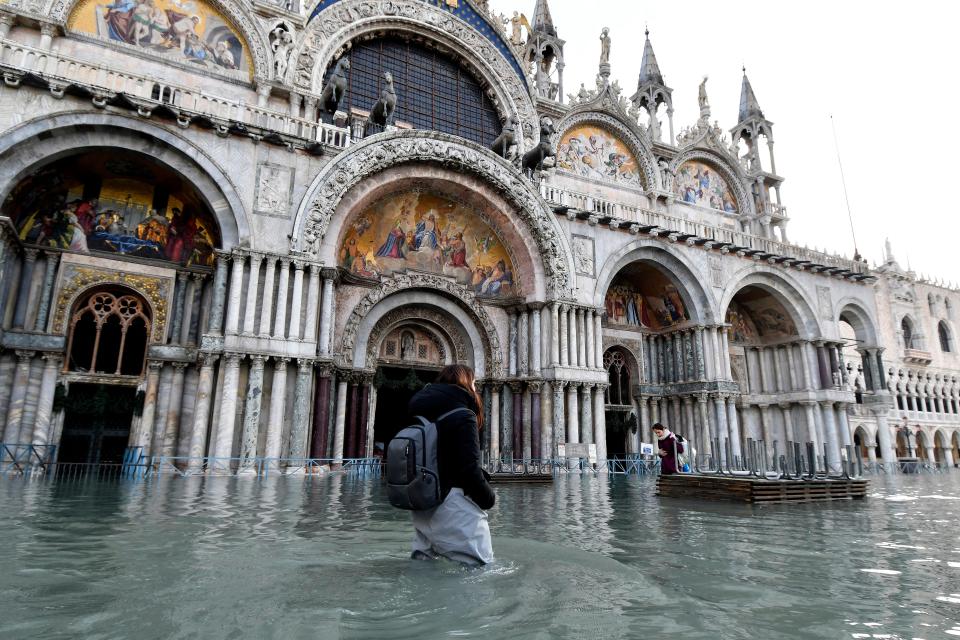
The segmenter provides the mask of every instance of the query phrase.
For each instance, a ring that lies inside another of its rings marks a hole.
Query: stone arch
[[[516,114],[522,124],[518,148],[522,153],[539,130],[539,119],[527,86],[501,51],[471,25],[450,12],[418,0],[339,0],[315,15],[309,22],[299,48],[295,51],[287,78],[287,83],[319,94],[324,72],[355,38],[368,34],[389,31],[410,33],[428,38],[440,44],[471,65],[490,89],[506,115]]]
[[[71,306],[64,365],[65,370],[99,373],[106,375],[142,375],[150,342],[151,326],[155,314],[148,297],[130,286],[102,283],[87,288],[74,298]]]
[[[26,121],[0,136],[0,203],[4,200],[23,177],[50,162],[92,148],[121,148],[150,156],[166,165],[194,187],[209,207],[219,225],[222,247],[249,245],[249,225],[242,199],[228,174],[208,155],[186,139],[167,129],[127,116],[105,113],[68,112]]]
[[[945,463],[946,459],[946,454],[949,449],[949,438],[945,435],[943,430],[939,428],[934,431],[932,438],[936,462],[941,463]]]
[[[726,311],[734,297],[745,287],[754,286],[762,289],[774,297],[791,316],[800,338],[807,339],[816,339],[824,336],[812,306],[803,293],[801,288],[788,274],[768,271],[756,266],[748,266],[738,272],[729,282],[722,295],[720,307],[721,317],[725,316]]]
[[[245,5],[235,0],[203,0],[208,4],[229,19],[244,38],[250,49],[250,55],[253,63],[252,76],[255,81],[266,81],[272,76],[270,68],[272,57],[270,50],[268,34],[262,27],[260,22]],[[53,21],[61,25],[65,25],[73,9],[82,0],[53,0],[48,7],[46,14]]]
[[[852,298],[845,298],[840,300],[837,306],[840,310],[837,318],[846,322],[853,328],[857,339],[862,346],[868,347],[877,346],[879,342],[876,330],[876,323],[860,301]]]
[[[409,275],[403,274],[384,282],[365,296],[355,307],[347,319],[342,335],[340,365],[344,367],[370,370],[377,364],[368,360],[370,336],[379,321],[390,312],[408,305],[429,308],[446,316],[448,325],[454,327],[466,337],[464,355],[471,351],[477,379],[503,376],[502,350],[496,327],[483,306],[479,304],[471,291],[445,278],[428,274]]]
[[[562,296],[570,287],[570,274],[574,271],[570,247],[553,214],[528,181],[507,161],[468,141],[436,132],[409,131],[374,135],[347,149],[317,175],[298,208],[293,229],[292,250],[324,261],[334,261],[336,243],[340,229],[352,207],[362,199],[359,189],[371,193],[385,186],[376,181],[375,174],[386,174],[386,170],[416,164],[424,181],[432,174],[444,183],[455,177],[461,184],[474,178],[493,191],[512,209],[510,217],[519,219],[522,224],[503,225],[498,231],[506,235],[516,232],[515,227],[522,226],[525,233],[524,245],[536,274],[543,273],[536,287],[536,294],[551,293]],[[361,185],[368,178],[372,178],[367,186]]]
[[[690,322],[697,324],[708,324],[717,322],[718,317],[715,312],[716,302],[711,292],[702,285],[703,277],[698,274],[696,268],[686,255],[669,245],[647,238],[638,238],[610,255],[598,274],[596,288],[594,292],[594,304],[598,307],[603,307],[606,294],[614,278],[624,267],[636,262],[645,262],[657,268],[678,285],[678,291],[691,315]]]
[[[674,176],[684,163],[691,160],[697,160],[705,162],[713,167],[724,179],[733,191],[737,201],[738,207],[737,216],[743,216],[757,215],[756,206],[751,193],[745,187],[749,180],[739,168],[731,164],[728,159],[716,152],[706,149],[693,147],[682,152],[671,161],[669,169]]]
[[[633,405],[633,386],[640,384],[642,373],[640,367],[640,360],[632,348],[621,341],[605,344],[603,352],[603,367],[607,373],[608,381],[611,385],[606,391],[607,404]],[[629,382],[625,389],[615,390],[612,386],[614,382],[611,378],[611,367],[614,363],[611,360],[612,355],[619,352],[624,360],[624,368],[626,368]],[[620,402],[613,403],[612,399],[619,399]],[[614,393],[619,394],[619,398],[614,398]]]
[[[918,330],[918,325],[912,314],[908,313],[902,315],[896,329],[900,333],[904,349],[922,349],[920,332]]]
[[[572,110],[555,126],[558,133],[557,146],[561,144],[565,133],[578,125],[589,124],[595,124],[616,134],[620,141],[624,143],[633,154],[641,168],[641,188],[648,190],[662,187],[653,152],[646,137],[640,132],[635,123],[627,122],[612,115],[600,112],[591,107]]]
[[[461,363],[476,366],[473,350],[468,348],[470,337],[456,321],[444,312],[434,308],[430,305],[409,305],[397,307],[381,316],[371,330],[367,340],[366,367],[380,358],[380,352],[383,340],[395,330],[413,324],[431,334],[436,342],[441,346],[440,353],[443,364]]]
[[[951,352],[955,351],[955,342],[953,332],[948,322],[944,320],[940,320],[937,325],[938,341],[940,350],[944,352]]]

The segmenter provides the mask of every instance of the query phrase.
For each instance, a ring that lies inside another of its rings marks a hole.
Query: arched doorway
[[[603,357],[603,365],[607,372],[608,386],[605,391],[605,414],[607,459],[625,458],[627,454],[636,453],[636,448],[633,444],[639,429],[638,417],[633,404],[633,387],[638,381],[639,368],[633,356],[623,347],[617,346],[606,350]]]
[[[951,439],[951,446],[954,466],[960,465],[960,432],[955,431]]]
[[[373,456],[382,456],[387,444],[399,430],[413,423],[415,418],[407,412],[407,406],[412,396],[426,385],[434,381],[440,368],[445,364],[448,348],[441,336],[427,324],[411,322],[402,324],[390,330],[380,344],[377,361],[377,367],[373,382],[376,395],[376,408],[373,424]]]
[[[129,439],[131,424],[142,398],[138,396],[138,385],[143,373],[152,320],[151,308],[140,295],[128,288],[116,286],[97,287],[79,297],[70,316],[67,341],[67,358],[64,366],[63,383],[57,392],[56,409],[63,409],[64,419],[58,454],[59,463],[121,463]]]

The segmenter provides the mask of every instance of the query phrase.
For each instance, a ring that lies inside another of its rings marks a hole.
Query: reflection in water
[[[388,507],[380,482],[349,477],[160,479],[147,483],[0,482],[0,501],[5,523],[0,553],[0,637],[52,637],[68,628],[73,636],[162,638],[191,637],[427,638],[452,635],[492,638],[640,637],[651,634],[688,638],[747,638],[929,637],[960,634],[960,541],[956,534],[960,473],[951,476],[875,478],[867,502],[763,507],[655,498],[651,479],[563,476],[551,486],[502,486],[490,520],[497,562],[482,570],[469,570],[447,562],[411,562],[407,558],[411,530],[408,514]]]

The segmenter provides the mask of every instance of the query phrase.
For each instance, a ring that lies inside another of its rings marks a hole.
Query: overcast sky
[[[710,75],[707,87],[713,117],[726,132],[736,124],[743,64],[765,116],[773,123],[777,172],[786,179],[780,193],[791,219],[787,231],[790,241],[852,256],[853,245],[830,123],[833,114],[860,253],[873,263],[882,260],[884,239],[890,236],[896,258],[919,273],[960,283],[956,234],[960,231],[960,198],[951,195],[960,175],[954,168],[960,141],[957,65],[960,57],[956,26],[960,21],[960,3],[921,1],[907,3],[823,0],[785,3],[755,0],[670,2],[638,0],[548,0],[559,36],[565,40],[565,93],[575,93],[582,81],[592,87],[599,59],[601,28],[610,27],[612,73],[629,97],[635,92],[644,42],[644,26],[649,25],[651,41],[666,82],[673,89],[675,130],[694,124],[698,116],[697,89],[703,75]],[[490,0],[491,7],[510,16],[516,8],[532,19],[534,0]]]

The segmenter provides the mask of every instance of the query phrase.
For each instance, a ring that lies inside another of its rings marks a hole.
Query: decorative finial
[[[645,24],[645,36],[648,40],[649,38],[649,29],[648,24]]]
[[[742,71],[744,76],[746,75],[746,71],[745,64],[744,62],[742,65]]]

